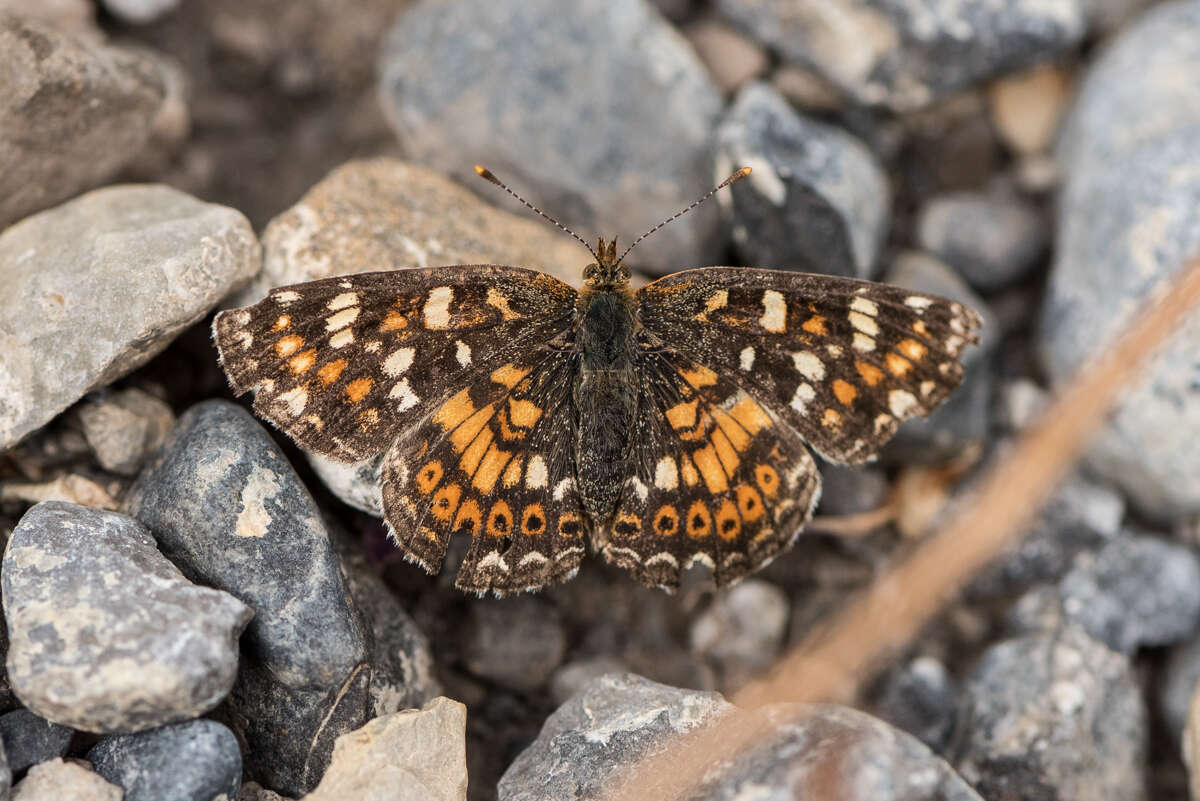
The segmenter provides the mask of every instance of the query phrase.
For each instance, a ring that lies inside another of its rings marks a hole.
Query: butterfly
[[[254,410],[312,452],[349,463],[382,454],[382,510],[391,535],[404,556],[432,573],[440,570],[452,534],[472,537],[455,582],[463,591],[504,594],[537,589],[573,577],[589,549],[648,585],[673,590],[685,568],[705,564],[722,587],[760,568],[790,546],[815,509],[821,477],[806,444],[829,461],[854,464],[870,459],[904,419],[932,412],[962,380],[961,354],[976,340],[980,319],[972,309],[950,300],[864,280],[763,269],[712,267],[676,272],[634,291],[623,259],[640,240],[751,171],[744,167],[703,198],[644,234],[618,257],[615,242],[600,238],[596,249],[560,224],[594,254],[578,290],[547,274],[512,266],[473,265],[365,273],[275,288],[256,305],[220,312],[212,325],[220,360],[236,394],[255,391]],[[476,171],[555,224],[482,167]]]

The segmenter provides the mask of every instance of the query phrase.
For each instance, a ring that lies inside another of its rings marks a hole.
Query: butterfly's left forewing
[[[572,324],[576,292],[557,278],[530,270],[492,264],[355,274],[273,289],[266,298],[253,306],[220,312],[214,322],[214,336],[222,364],[236,393],[255,391],[254,409],[310,451],[342,461],[358,461],[381,453],[403,429],[417,422],[479,374],[483,374],[553,339]]]

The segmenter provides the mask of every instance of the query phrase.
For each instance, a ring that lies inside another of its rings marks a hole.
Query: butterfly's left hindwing
[[[901,421],[916,415],[927,415],[945,400],[962,379],[961,353],[977,340],[978,315],[959,303],[893,286],[848,278],[767,270],[713,267],[674,273],[638,290],[639,316],[647,338],[665,344],[744,388],[827,459],[850,464],[870,458],[892,435]]]
[[[575,290],[552,276],[530,270],[491,264],[357,274],[273,289],[266,298],[253,306],[221,312],[214,321],[214,337],[223,366],[236,393],[256,391],[254,409],[312,452],[343,461],[358,461],[382,452],[402,429],[417,422],[479,374],[529,353],[569,328],[574,315]]]

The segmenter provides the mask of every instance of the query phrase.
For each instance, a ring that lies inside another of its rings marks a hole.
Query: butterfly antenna
[[[656,225],[635,239],[631,245],[625,250],[617,260],[617,263],[621,263],[625,257],[640,242],[647,237],[698,206],[720,190],[751,174],[752,170],[750,167],[742,167],[736,171],[714,188],[682,210]]]
[[[555,219],[545,213],[515,192],[502,182],[488,169],[476,163],[474,170],[479,176],[499,187],[527,207],[578,241],[586,248],[598,262],[599,258],[591,246],[573,231]]]

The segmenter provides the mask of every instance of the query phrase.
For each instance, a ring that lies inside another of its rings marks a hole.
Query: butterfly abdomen
[[[600,291],[588,294],[583,301],[575,342],[581,356],[581,376],[574,393],[576,419],[575,446],[579,493],[585,510],[595,525],[602,527],[613,518],[622,487],[629,474],[631,462],[631,437],[637,413],[637,380],[633,364],[635,322],[632,303],[625,293]]]

